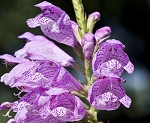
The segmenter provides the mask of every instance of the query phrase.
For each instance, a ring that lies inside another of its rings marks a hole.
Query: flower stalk
[[[72,21],[67,13],[60,8],[46,1],[40,3],[34,6],[41,9],[41,13],[33,18],[27,19],[27,25],[31,28],[40,27],[44,35],[51,39],[48,39],[41,35],[35,35],[29,32],[23,34],[17,37],[20,38],[25,38],[27,41],[24,47],[16,51],[13,56],[8,54],[0,55],[0,59],[4,60],[8,63],[15,64],[11,71],[1,76],[0,81],[11,88],[15,88],[19,90],[19,93],[14,95],[20,97],[17,101],[11,103],[7,102],[0,104],[0,110],[9,109],[5,116],[9,117],[9,112],[12,111],[17,114],[7,122],[8,123],[12,122],[19,123],[33,123],[37,122],[44,123],[64,123],[68,122],[81,123],[103,123],[100,121],[98,122],[97,115],[99,110],[116,110],[122,103],[125,107],[129,108],[132,100],[126,94],[125,90],[122,85],[125,79],[119,77],[125,69],[130,74],[134,71],[134,66],[130,61],[129,56],[124,52],[125,46],[121,42],[115,39],[109,39],[111,31],[110,27],[106,26],[99,29],[94,33],[93,30],[96,23],[100,18],[100,12],[95,12],[89,15],[87,20],[82,1],[83,0],[72,0],[77,22]],[[52,39],[60,43],[70,46],[76,53],[81,60],[81,62],[77,62],[74,58],[69,55],[50,40]],[[75,78],[65,67],[71,67],[86,76],[86,84]],[[23,91],[24,95],[20,95]]]
[[[82,0],[72,0],[73,7],[75,12],[76,20],[78,24],[79,28],[79,33],[81,37],[82,38],[87,31],[87,19],[86,15],[84,11],[84,7],[82,3]]]
[[[85,77],[87,82],[86,85],[88,89],[91,85],[91,60],[86,60],[85,58],[84,62],[85,66]]]

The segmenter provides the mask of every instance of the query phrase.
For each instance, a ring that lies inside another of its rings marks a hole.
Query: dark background
[[[129,55],[130,59],[135,66],[135,70],[133,74],[129,75],[125,71],[122,77],[126,78],[127,82],[123,85],[126,89],[127,94],[132,98],[132,106],[128,109],[121,105],[120,108],[114,111],[100,111],[98,117],[106,123],[114,123],[133,122],[140,123],[145,121],[150,122],[150,61],[149,59],[150,55],[149,51],[150,33],[150,0],[83,0],[84,5],[87,15],[95,11],[99,11],[101,14],[101,20],[97,23],[94,31],[99,28],[105,26],[110,26],[112,30],[112,33],[110,38],[114,38],[119,40],[126,45],[126,53]],[[41,0],[1,0],[0,3],[0,55],[6,53],[10,54],[14,54],[15,50],[22,48],[25,42],[16,38],[25,32],[29,31],[35,34],[39,34],[44,35],[39,28],[31,29],[27,27],[26,22],[27,19],[35,16],[40,13],[39,9],[33,6],[34,5],[43,1]],[[0,103],[7,101],[13,101],[17,98],[13,94],[16,90],[10,88],[6,86],[2,83],[0,83]],[[72,20],[75,20],[74,12],[72,6],[71,0],[48,0],[53,4],[60,7],[68,13]],[[10,71],[11,67],[7,68],[1,61],[0,68],[0,76],[5,73]],[[1,115],[7,112],[6,111],[0,111],[0,123],[5,123],[9,119]],[[71,48],[64,45],[58,45],[63,49],[70,52]],[[78,74],[75,75],[78,77]]]

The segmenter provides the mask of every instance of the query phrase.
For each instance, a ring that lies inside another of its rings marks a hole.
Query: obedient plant
[[[17,37],[26,40],[25,46],[15,52],[13,56],[8,54],[0,55],[0,59],[4,60],[7,65],[11,64],[15,65],[11,71],[1,76],[1,82],[10,87],[11,88],[17,88],[20,92],[14,95],[20,98],[14,102],[5,102],[0,105],[0,110],[9,110],[4,116],[11,117],[9,113],[11,111],[15,113],[14,117],[10,119],[7,123],[64,123],[68,122],[85,123],[100,123],[100,119],[97,118],[97,112],[101,110],[116,110],[122,103],[125,107],[129,108],[131,104],[131,100],[129,96],[127,96],[122,83],[126,80],[120,77],[125,69],[130,74],[134,71],[134,66],[131,62],[128,56],[124,51],[125,47],[119,40],[114,39],[110,39],[111,28],[107,26],[101,28],[94,32],[94,27],[97,21],[99,21],[101,16],[99,12],[94,12],[88,16],[84,13],[84,8],[82,4],[82,0],[72,0],[76,18],[76,22],[71,20],[68,14],[57,6],[45,1],[34,6],[41,9],[41,13],[35,17],[27,20],[27,25],[31,28],[40,27],[44,35],[35,35],[29,32],[27,32]],[[70,46],[77,54],[80,60],[78,63],[70,56],[56,45],[51,40]],[[77,70],[82,70],[85,77],[86,82],[82,82],[73,76],[65,67],[71,67]]]

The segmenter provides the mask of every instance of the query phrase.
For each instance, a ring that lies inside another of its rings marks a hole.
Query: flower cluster
[[[25,46],[14,53],[14,56],[8,54],[0,55],[0,59],[2,59],[8,64],[10,63],[16,66],[11,71],[2,75],[1,80],[4,84],[13,88],[17,88],[19,91],[18,95],[19,100],[12,102],[5,102],[0,105],[0,111],[5,109],[9,110],[5,116],[9,116],[9,112],[12,111],[16,113],[14,117],[9,120],[8,123],[61,123],[78,121],[95,122],[99,122],[94,114],[96,110],[114,110],[118,108],[122,102],[125,107],[129,108],[132,100],[126,94],[125,90],[122,85],[124,79],[120,77],[124,70],[124,69],[130,74],[134,71],[134,66],[130,61],[128,56],[124,51],[125,46],[120,41],[113,39],[107,39],[110,37],[111,31],[110,27],[106,26],[99,29],[94,33],[93,32],[94,25],[100,18],[100,12],[95,12],[89,15],[87,19],[85,17],[81,0],[72,0],[77,19],[77,23],[71,20],[69,16],[60,8],[46,1],[40,3],[34,6],[41,9],[41,13],[35,17],[27,20],[27,24],[31,29],[39,26],[46,37],[39,35],[35,35],[29,32],[26,32],[20,36],[18,38],[27,40]],[[67,71],[65,67],[70,67],[75,68],[74,64],[76,61],[51,41],[48,39],[52,39],[60,43],[70,46],[79,56],[79,57],[84,64],[84,73],[87,81],[86,85],[76,79]],[[86,100],[90,103],[88,104],[83,100]],[[21,96],[22,92],[25,95]],[[78,10],[75,8],[78,7]]]

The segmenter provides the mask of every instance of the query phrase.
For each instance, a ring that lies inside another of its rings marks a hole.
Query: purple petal
[[[69,72],[64,68],[62,66],[57,77],[53,80],[51,84],[53,88],[54,87],[58,87],[71,91],[82,90],[83,88],[83,87]]]
[[[109,73],[109,75],[113,73],[114,74],[120,76],[124,70],[122,67],[121,63],[119,63],[116,59],[112,59],[110,60],[106,62],[105,62],[99,66],[98,67],[98,68],[95,72],[94,74],[97,76],[108,75]]]
[[[131,103],[131,101],[129,101],[129,98],[126,98],[127,96],[124,89],[121,84],[122,84],[122,79],[120,78],[110,77],[106,77],[104,76],[100,78],[95,81],[91,87],[89,91],[88,99],[90,102],[96,109],[101,110],[113,110],[117,109],[120,105],[120,103],[122,103],[127,107],[129,107]]]
[[[119,100],[125,107],[129,108],[131,104],[132,101],[131,98],[126,95],[124,97]]]
[[[28,87],[32,89],[38,87],[50,88],[51,86],[51,81],[55,78],[56,78],[58,74],[60,69],[60,65],[52,61],[40,61],[35,63],[37,64],[35,65],[30,69],[29,70],[24,72],[20,78],[12,87],[14,87],[23,86]]]
[[[29,104],[29,103],[22,101],[23,102],[19,102],[17,106],[14,108],[14,112],[16,112],[16,114],[14,118],[14,121],[18,123],[22,122],[29,123],[29,122],[32,123],[36,123],[34,122],[39,123],[44,123],[42,122],[48,123],[52,123],[50,122],[57,123],[65,123],[62,121],[58,120],[54,117],[51,115],[48,117],[44,119],[43,120],[41,116],[40,118],[40,115],[37,109],[33,108],[32,105]]]
[[[63,121],[68,121],[72,122],[74,121],[78,121],[82,119],[83,119],[83,118],[85,114],[85,109],[83,104],[81,100],[77,97],[73,95],[68,93],[69,92],[67,92],[54,96],[51,97],[50,105],[51,113],[53,116]]]
[[[0,110],[9,109],[12,107],[12,103],[8,102],[3,102],[5,103],[0,104]]]
[[[34,62],[26,62],[28,63],[19,64],[14,67],[9,73],[5,73],[1,78],[1,82],[3,82],[7,85],[11,86],[15,83],[16,83],[17,80],[21,78],[19,77],[22,77],[22,74],[26,71],[27,71],[32,68],[35,64]]]
[[[2,59],[6,61],[7,64],[7,62],[10,63],[22,63],[29,62],[29,60],[24,58],[17,58],[13,56],[8,54],[3,54],[5,55],[0,55],[0,59]]]
[[[50,96],[54,95],[58,95],[69,91],[67,90],[65,90],[61,88],[54,87],[52,88],[47,91],[46,90],[46,94],[50,95]]]
[[[73,33],[71,26],[71,21],[69,16],[62,10],[58,7],[51,4],[51,3],[44,1],[46,2],[42,2],[34,6],[41,8],[40,9],[42,10],[42,14],[40,14],[34,18],[28,19],[27,22],[28,26],[32,28],[39,26],[41,27],[41,29],[45,35],[52,39],[57,41],[57,42],[61,43],[74,47],[77,45],[77,41]]]
[[[101,110],[116,110],[120,105],[120,103],[118,99],[113,93],[108,92],[100,95],[96,98],[95,99],[93,103],[91,104],[94,105],[95,108]]]
[[[27,42],[25,46],[21,49],[15,52],[15,56],[18,58],[28,58],[32,60],[53,60],[58,62],[63,66],[70,66],[72,61],[74,61],[72,57],[71,57],[58,47],[52,42],[45,38],[42,39],[42,36],[38,36],[40,35],[33,37],[34,36],[25,35],[26,38],[30,40],[31,40],[31,42]],[[38,37],[39,37],[40,37],[39,40],[38,39]],[[28,36],[30,37],[27,37]]]
[[[28,40],[26,41],[36,41],[37,40],[42,42],[44,40],[48,40],[46,38],[40,35],[35,35],[29,32],[25,32],[25,33],[19,36],[17,37],[21,39],[23,39],[23,38]]]
[[[31,114],[30,116],[28,113],[26,120],[25,118],[25,123],[66,123],[63,121],[61,121],[57,119],[51,115],[47,118],[46,119],[42,119],[40,116]]]
[[[38,109],[42,106],[48,101],[49,101],[50,97],[47,93],[46,95],[46,91],[48,90],[41,88],[35,88],[35,89],[30,92],[29,92],[22,97],[20,98],[19,102],[27,102],[35,108]]]

